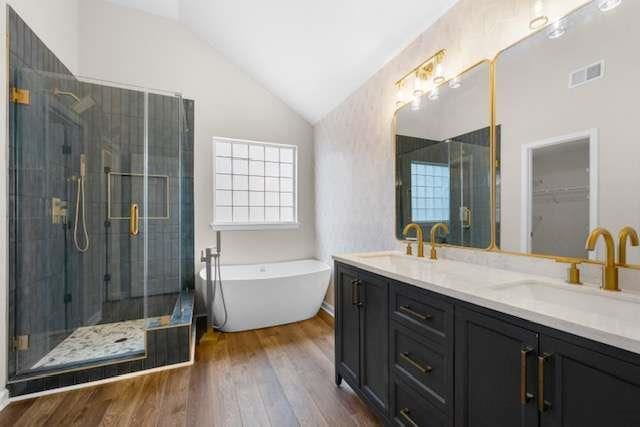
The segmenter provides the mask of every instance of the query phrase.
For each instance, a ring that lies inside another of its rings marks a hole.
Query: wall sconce
[[[442,64],[447,50],[442,49],[429,58],[417,67],[406,74],[396,82],[397,93],[396,100],[396,107],[399,108],[406,103],[410,101],[412,110],[419,110],[421,105],[421,99],[424,94],[428,92],[432,95],[433,91],[429,92],[430,82],[431,80],[434,87],[445,81],[444,73]],[[407,84],[413,78],[413,89],[412,96],[408,100],[405,91]]]
[[[549,18],[546,14],[545,0],[530,0],[530,17],[529,28],[532,30],[536,30],[541,28],[545,26],[549,22]]]

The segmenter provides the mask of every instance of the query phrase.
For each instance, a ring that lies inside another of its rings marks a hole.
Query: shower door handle
[[[131,236],[137,236],[139,233],[139,204],[135,203],[131,205],[130,212],[130,224],[129,231]]]

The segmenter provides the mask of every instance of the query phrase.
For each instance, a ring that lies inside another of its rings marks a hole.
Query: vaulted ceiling
[[[313,124],[338,105],[389,60],[448,10],[458,0],[276,0],[272,1],[256,0],[108,0],[121,5],[135,8],[181,22],[269,90],[287,103]]]

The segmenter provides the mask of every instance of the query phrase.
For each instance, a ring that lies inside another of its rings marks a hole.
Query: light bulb
[[[397,85],[398,88],[396,96],[396,107],[399,108],[406,103],[406,95],[404,86],[404,82],[402,82]]]
[[[536,30],[541,28],[548,23],[548,18],[545,13],[545,6],[543,0],[531,0],[531,10],[529,26],[530,30]]]
[[[439,97],[439,91],[437,87],[434,87],[429,93],[428,98],[433,101],[437,100]]]
[[[604,12],[609,11],[615,8],[621,4],[622,0],[600,0],[598,6],[600,10]]]
[[[433,81],[435,85],[439,85],[445,81],[443,65],[440,63],[438,63],[435,68],[435,75]]]
[[[461,78],[458,76],[449,81],[449,87],[452,89],[456,89],[460,87],[461,85]]]
[[[416,111],[420,110],[421,104],[421,96],[415,96],[415,93],[411,103],[411,110]]]
[[[566,22],[565,18],[555,22],[552,26],[548,33],[548,38],[551,39],[556,39],[562,37],[566,32]]]

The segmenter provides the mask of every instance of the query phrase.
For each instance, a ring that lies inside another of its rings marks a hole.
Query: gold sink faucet
[[[602,236],[605,242],[606,248],[606,260],[603,269],[602,284],[602,288],[609,291],[619,291],[618,278],[618,268],[615,262],[615,250],[613,237],[609,231],[601,227],[597,227],[588,236],[585,248],[590,251],[594,251],[599,236]]]
[[[443,230],[445,234],[449,234],[449,230],[447,225],[443,223],[438,223],[433,225],[430,231],[430,242],[431,248],[430,255],[430,259],[435,260],[437,259],[436,244],[436,234],[439,229]]]
[[[403,236],[407,236],[410,230],[414,229],[416,230],[417,244],[417,257],[420,258],[424,257],[424,244],[423,231],[421,226],[415,223],[411,223],[404,227]]]
[[[618,265],[622,266],[626,266],[627,264],[626,254],[627,240],[630,240],[632,246],[639,246],[640,243],[637,232],[631,226],[627,226],[620,230],[619,234],[618,251]]]

